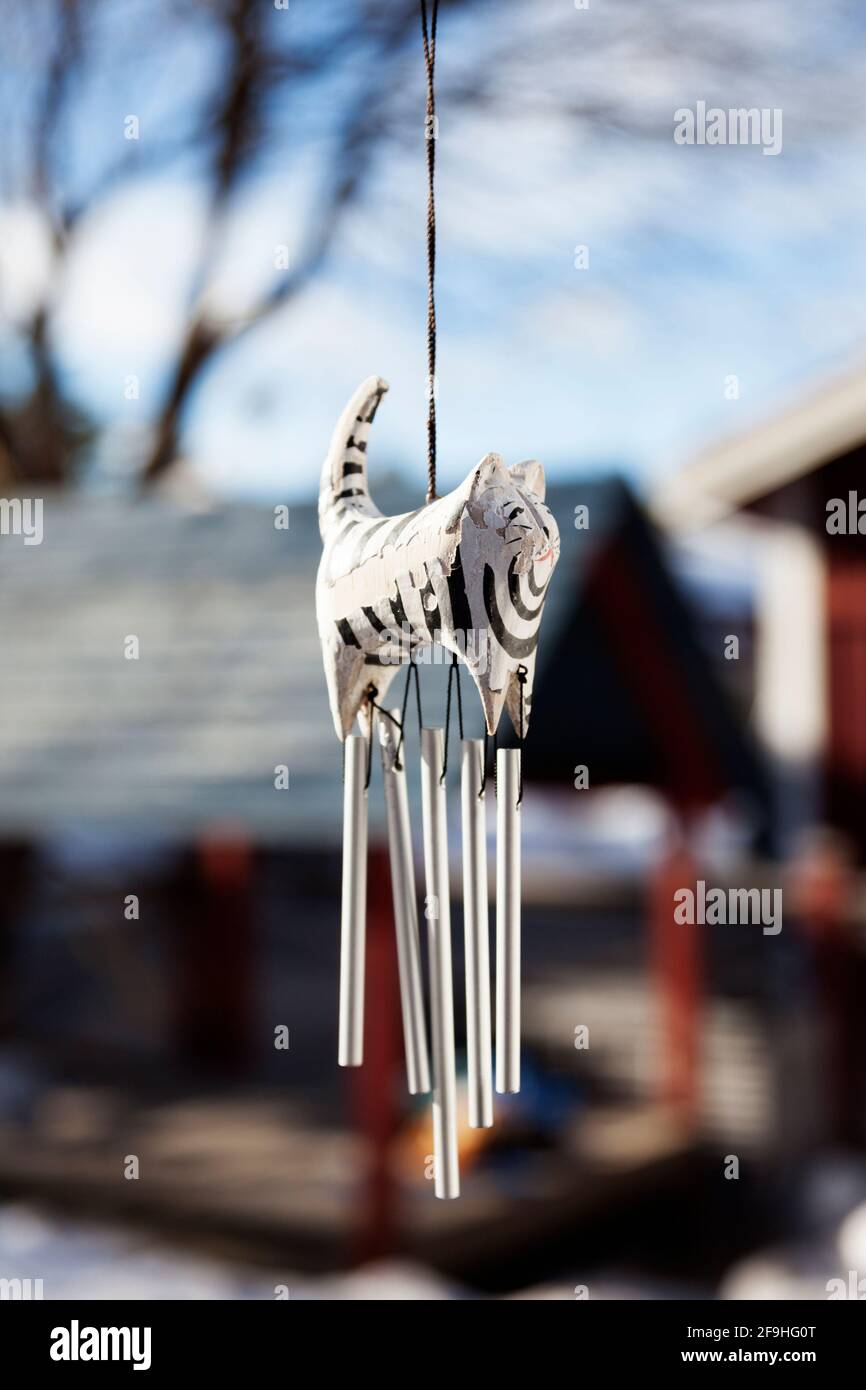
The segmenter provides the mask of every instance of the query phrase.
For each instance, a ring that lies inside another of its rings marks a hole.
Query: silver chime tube
[[[438,1198],[455,1198],[459,1196],[459,1173],[456,1098],[456,1080],[450,926],[450,910],[445,785],[440,781],[443,764],[444,744],[442,729],[425,729],[421,730],[422,803],[431,1004],[433,1071],[433,1128],[435,1193]]]
[[[411,1094],[428,1093],[431,1087],[422,984],[419,933],[407,788],[405,771],[397,763],[396,724],[384,717],[379,720],[379,725],[398,963],[400,993],[408,1090]],[[392,718],[399,721],[400,710],[393,710]]]
[[[500,1093],[518,1092],[520,1088],[520,1041],[521,1019],[520,983],[520,884],[521,874],[520,809],[519,805],[521,749],[499,749],[497,755],[497,857],[496,894],[496,1090]]]
[[[467,1054],[469,1125],[474,1128],[489,1128],[493,1123],[491,1015],[485,801],[482,795],[484,760],[484,739],[464,739],[461,744],[461,791]]]
[[[354,733],[345,739],[345,749],[340,978],[338,1063],[346,1067],[362,1066],[363,1061],[367,864],[367,792],[365,787],[367,759],[367,739]]]

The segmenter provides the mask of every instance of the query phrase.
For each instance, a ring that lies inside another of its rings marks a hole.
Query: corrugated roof
[[[18,537],[0,541],[0,634],[4,658],[0,678],[0,826],[22,828],[102,820],[169,831],[226,818],[276,827],[299,792],[274,790],[274,765],[286,762],[302,785],[312,818],[325,808],[316,805],[316,765],[325,752],[327,734],[311,595],[318,543],[311,508],[294,511],[289,531],[276,531],[272,510],[236,507],[198,516],[183,515],[158,502],[127,503],[59,495],[45,499],[43,544],[26,547]],[[129,634],[139,638],[140,659],[126,660],[123,643]]]

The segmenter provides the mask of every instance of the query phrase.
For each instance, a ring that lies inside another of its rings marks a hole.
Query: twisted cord
[[[429,26],[426,0],[420,0],[423,44],[427,79],[427,94],[425,131],[428,186],[427,227],[427,269],[428,289],[427,334],[428,373],[427,468],[428,481],[426,499],[429,504],[436,499],[437,432],[435,392],[436,352],[435,264],[436,252],[435,171],[436,129],[435,88],[434,83],[438,0],[432,0],[431,19]]]

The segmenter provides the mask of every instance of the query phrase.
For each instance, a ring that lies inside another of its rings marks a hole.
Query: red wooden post
[[[394,1249],[396,1231],[395,1192],[390,1170],[394,1138],[400,1120],[396,1094],[402,1071],[401,1031],[395,933],[388,852],[383,847],[371,846],[369,853],[365,1002],[364,1066],[351,1070],[354,1115],[366,1147],[362,1220],[357,1235],[356,1256],[358,1263],[385,1255]]]
[[[13,841],[0,845],[0,881],[2,885],[0,896],[0,1039],[11,1035],[15,1029],[15,1021],[21,1002],[15,992],[14,953],[14,938],[21,901],[30,884],[33,854],[28,843]]]
[[[653,992],[660,1011],[662,1065],[659,1080],[659,1095],[664,1102],[676,1108],[690,1124],[696,1118],[700,1097],[700,1045],[703,965],[703,947],[698,935],[704,928],[693,923],[681,923],[675,920],[675,892],[686,887],[695,890],[696,867],[684,847],[674,846],[652,872],[649,888],[649,942]]]
[[[858,1046],[857,1042],[858,1020],[857,981],[851,944],[847,940],[846,917],[853,885],[850,863],[841,843],[835,837],[815,840],[800,857],[795,878],[798,912],[806,934],[813,944],[816,982],[822,1031],[826,1042],[829,1073],[827,1091],[831,1137],[838,1142],[857,1142],[861,1136],[856,1107]]]
[[[843,552],[839,557],[828,556],[827,583],[827,678],[829,701],[828,737],[825,758],[825,777],[828,819],[834,827],[844,832],[856,848],[858,861],[862,864],[866,861],[866,819],[862,813],[866,794],[866,721],[863,716],[866,699],[866,561]]]
[[[181,1050],[194,1061],[229,1069],[240,1068],[248,1059],[251,1048],[251,1022],[253,981],[251,900],[252,852],[245,837],[230,831],[213,831],[196,846],[195,874],[183,906],[183,919],[179,924],[179,964],[176,1003],[176,1026]]]

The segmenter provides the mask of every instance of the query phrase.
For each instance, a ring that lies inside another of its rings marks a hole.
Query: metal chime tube
[[[482,793],[484,761],[484,739],[464,739],[461,744],[461,790],[467,1053],[469,1126],[484,1129],[493,1125],[491,1011],[489,960],[488,892],[485,805]]]
[[[338,1061],[344,1067],[362,1066],[363,1061],[367,859],[367,793],[366,788],[367,740],[362,736],[354,733],[345,739],[345,751],[341,935]]]
[[[396,724],[383,717],[379,724],[398,964],[400,993],[408,1090],[411,1094],[428,1093],[431,1085],[423,998],[419,934],[406,777],[403,768],[395,766],[397,761]],[[393,710],[392,719],[399,720],[399,710]]]
[[[423,728],[421,733],[422,802],[432,1028],[434,1173],[436,1197],[455,1198],[459,1196],[459,1168],[457,1133],[456,1088],[450,924],[450,910],[445,785],[440,781],[444,752],[443,730]]]
[[[500,1094],[518,1092],[520,1088],[520,1041],[521,1019],[520,983],[520,937],[521,933],[520,900],[521,860],[519,804],[521,749],[499,749],[497,755],[497,864],[496,887],[496,1089]]]

